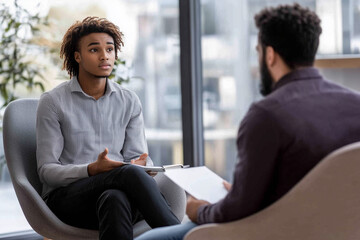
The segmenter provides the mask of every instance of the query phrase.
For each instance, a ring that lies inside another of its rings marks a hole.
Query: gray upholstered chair
[[[25,216],[31,226],[36,232],[45,237],[57,240],[62,239],[70,240],[75,239],[98,239],[98,232],[90,230],[76,228],[68,225],[59,220],[50,210],[40,196],[42,188],[37,172],[36,155],[36,133],[35,128],[36,116],[36,112],[38,101],[37,99],[20,99],[9,104],[5,112],[3,122],[3,135],[5,154],[13,185],[18,199]],[[158,174],[155,178],[159,186],[161,191],[171,206],[176,216],[181,220],[184,217],[186,200],[185,192],[169,180],[162,174]],[[144,221],[141,221],[134,226],[134,237],[151,228]]]
[[[344,147],[334,152],[328,156],[322,161],[311,171],[291,190],[279,200],[267,208],[253,215],[238,221],[222,224],[206,224],[195,228],[185,236],[185,240],[212,240],[216,239],[227,240],[322,240],[345,240],[360,239],[360,141]]]

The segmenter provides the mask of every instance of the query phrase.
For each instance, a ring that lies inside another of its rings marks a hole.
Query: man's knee
[[[122,168],[119,174],[121,174],[121,177],[126,179],[127,181],[128,179],[128,183],[132,183],[143,180],[150,181],[148,180],[153,178],[150,176],[140,167],[132,165],[127,165],[120,168]]]
[[[143,168],[139,167],[141,166],[130,165],[126,165],[125,167],[124,165],[125,172],[130,175],[141,175],[145,173],[147,175]]]
[[[134,197],[134,194],[144,192],[148,192],[145,190],[151,189],[155,189],[157,185],[154,179],[141,168],[141,167],[130,165],[126,165],[113,170],[108,173],[108,177],[106,181],[106,185],[108,189],[118,189],[123,191],[127,193],[129,197]]]

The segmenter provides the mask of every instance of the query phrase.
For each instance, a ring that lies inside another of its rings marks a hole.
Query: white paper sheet
[[[223,185],[223,179],[219,176],[204,166],[200,167],[194,167],[190,168],[178,169],[167,170],[164,174],[188,193],[194,197],[200,200],[205,200],[211,203],[216,203],[227,195],[227,191]]]

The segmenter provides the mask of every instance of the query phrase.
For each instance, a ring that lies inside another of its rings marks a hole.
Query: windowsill
[[[318,55],[315,61],[315,67],[320,68],[360,68],[360,54],[344,54],[340,55]]]
[[[0,234],[0,240],[43,240],[43,237],[38,234],[32,230],[28,230],[26,231],[19,231],[12,233]]]

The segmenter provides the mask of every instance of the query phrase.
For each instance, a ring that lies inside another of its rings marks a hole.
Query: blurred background
[[[62,70],[62,63],[59,54],[62,37],[71,24],[88,16],[104,17],[116,24],[124,34],[125,45],[119,55],[121,60],[116,69],[115,80],[121,80],[122,85],[136,92],[142,102],[150,156],[156,165],[183,163],[181,80],[180,71],[179,0],[108,0],[104,1],[86,0],[0,0],[1,21],[0,72],[0,86],[2,114],[7,103],[18,97],[32,97],[39,98],[42,92],[51,89],[69,78],[66,72]],[[257,58],[255,47],[257,43],[257,31],[252,17],[264,7],[295,2],[282,0],[200,0],[201,6],[202,89],[204,159],[205,165],[230,182],[236,160],[236,134],[240,122],[252,102],[261,99],[258,89],[259,81]],[[299,0],[297,2],[314,10],[322,20],[321,24],[323,29],[316,63],[322,73],[330,80],[358,91],[360,87],[360,24],[360,0]],[[25,231],[31,229],[27,223],[18,204],[7,169],[1,143],[0,151],[0,234]]]

